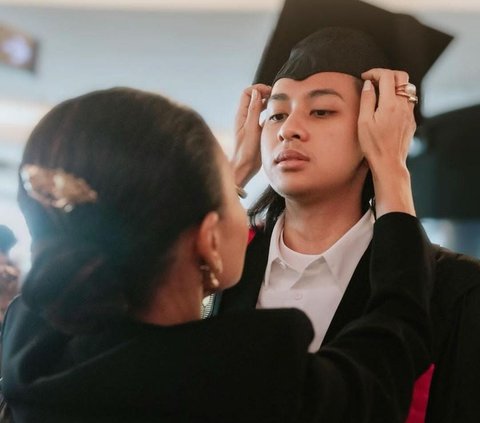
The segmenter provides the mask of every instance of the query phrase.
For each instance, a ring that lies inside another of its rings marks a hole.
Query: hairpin
[[[79,178],[60,169],[48,169],[36,165],[26,164],[21,167],[20,173],[24,189],[28,195],[48,207],[53,207],[68,212],[72,211],[77,205],[96,202],[98,195],[87,183],[84,179]]]

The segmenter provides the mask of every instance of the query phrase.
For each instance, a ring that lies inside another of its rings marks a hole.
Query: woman
[[[247,221],[238,199],[228,162],[207,126],[197,114],[160,96],[129,89],[115,89],[88,94],[57,106],[36,126],[28,142],[21,165],[19,200],[33,236],[33,264],[20,295],[7,312],[3,337],[2,389],[17,422],[134,421],[192,422],[246,422],[375,421],[387,418],[408,405],[398,390],[409,395],[415,374],[425,365],[428,356],[427,291],[431,270],[427,243],[416,219],[406,213],[389,213],[378,220],[373,251],[374,265],[387,261],[393,274],[380,274],[372,283],[375,290],[367,316],[351,325],[321,356],[307,354],[313,330],[306,316],[297,310],[252,311],[200,321],[201,301],[206,295],[232,286],[240,277],[247,240]],[[364,398],[360,407],[347,408],[353,397]],[[395,255],[385,256],[385,248]],[[392,205],[385,199],[386,210]]]

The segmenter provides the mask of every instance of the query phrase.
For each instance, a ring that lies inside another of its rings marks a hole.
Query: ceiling
[[[274,10],[280,7],[282,0],[243,0],[239,2],[235,2],[228,0],[0,0],[0,4],[19,6],[54,7],[81,8],[125,9],[140,10],[160,10],[164,9],[183,10],[237,10],[241,11],[264,10]],[[372,3],[392,9],[409,11],[428,10],[453,10],[457,11],[480,10],[480,1],[474,0],[371,0]]]

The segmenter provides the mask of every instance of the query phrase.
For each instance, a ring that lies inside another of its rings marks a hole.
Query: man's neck
[[[286,245],[291,249],[298,252],[306,254],[320,254],[326,251],[360,220],[362,216],[360,201],[348,201],[340,198],[336,201],[320,201],[307,203],[299,202],[292,200],[286,200],[285,216],[283,238]]]

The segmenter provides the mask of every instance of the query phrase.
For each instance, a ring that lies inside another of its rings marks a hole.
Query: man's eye
[[[318,117],[325,117],[330,115],[333,114],[333,111],[320,109],[318,110],[313,110],[311,113],[311,115]]]
[[[272,121],[276,122],[281,121],[285,119],[286,115],[285,113],[275,113],[277,114],[272,114],[269,118],[270,121]]]

